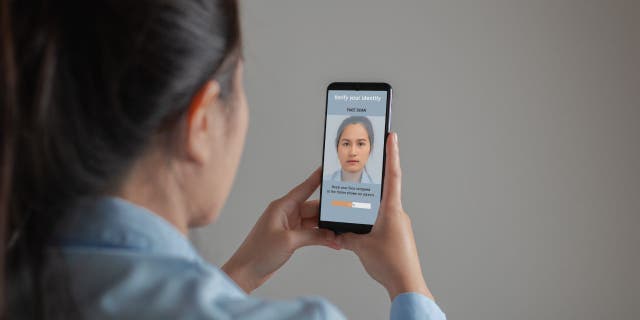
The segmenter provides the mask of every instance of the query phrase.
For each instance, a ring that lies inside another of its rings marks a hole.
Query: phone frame
[[[385,131],[383,147],[382,182],[380,192],[380,201],[382,201],[382,197],[384,185],[385,170],[386,162],[386,140],[390,131],[391,119],[392,88],[388,83],[372,82],[333,82],[327,86],[326,92],[325,111],[325,118],[324,123],[322,157],[323,173],[320,188],[319,207],[321,211],[324,178],[324,163],[326,143],[326,133],[329,91],[337,90],[354,91],[387,91],[385,118]],[[338,234],[348,232],[363,234],[371,232],[373,225],[341,222],[329,221],[325,221],[321,220],[322,211],[318,216],[318,224],[319,228],[324,228],[329,229]]]

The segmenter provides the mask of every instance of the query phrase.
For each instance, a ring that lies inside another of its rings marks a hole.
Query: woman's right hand
[[[397,133],[390,133],[386,142],[386,168],[382,200],[376,221],[370,233],[364,234],[345,233],[338,236],[336,240],[340,246],[356,253],[369,275],[385,287],[392,301],[399,294],[407,292],[414,292],[421,293],[432,299],[433,297],[426,285],[422,272],[409,216],[403,210],[401,200],[401,170],[399,160]]]

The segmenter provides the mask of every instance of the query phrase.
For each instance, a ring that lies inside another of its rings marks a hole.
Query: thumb
[[[361,243],[367,235],[361,235],[349,232],[348,233],[344,233],[336,236],[336,241],[339,246],[348,250],[352,251],[357,252],[361,246]]]
[[[335,249],[339,249],[335,240],[336,237],[333,231],[326,229],[315,229],[307,229],[297,230],[291,231],[293,243],[295,249],[306,246],[318,245],[322,245],[331,247]]]

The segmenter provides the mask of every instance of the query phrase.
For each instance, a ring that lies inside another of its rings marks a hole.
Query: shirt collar
[[[373,183],[373,182],[370,176],[366,170],[367,169],[363,169],[361,174],[360,183]],[[343,170],[339,169],[335,171],[331,177],[331,180],[338,181],[342,181],[342,171]]]
[[[147,209],[120,198],[114,197],[94,197],[80,199],[72,208],[67,211],[62,220],[57,226],[52,239],[53,245],[65,247],[94,248],[133,250],[146,253],[168,255],[192,259],[198,259],[199,255],[186,237],[176,228],[163,218]]]
[[[361,181],[361,183],[369,183],[369,184],[373,183],[373,182],[371,178],[366,169],[365,168],[362,172]]]

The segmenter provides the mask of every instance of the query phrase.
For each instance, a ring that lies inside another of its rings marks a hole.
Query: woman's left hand
[[[321,183],[321,169],[319,168],[305,181],[293,189],[285,196],[270,203],[240,247],[222,268],[239,286],[249,293],[261,285],[273,275],[291,256],[296,249],[306,246],[315,245],[327,246],[337,250],[341,248],[335,241],[335,235],[331,230],[317,228],[318,223],[319,205],[318,200],[306,201]]]

